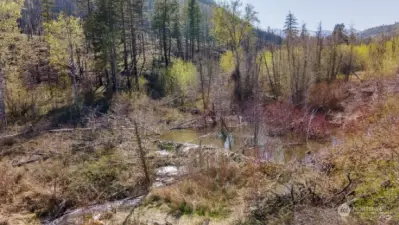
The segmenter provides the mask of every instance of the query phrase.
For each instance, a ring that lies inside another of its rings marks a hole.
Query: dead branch
[[[206,116],[202,116],[198,118],[192,119],[188,121],[182,123],[170,129],[171,130],[180,130],[189,128],[189,126],[207,117],[209,115],[204,115]]]
[[[10,138],[16,137],[21,135],[24,133],[17,133],[19,134],[8,135],[0,137],[0,140]]]
[[[71,133],[75,131],[84,131],[93,130],[96,128],[69,128],[71,129],[67,128],[63,128],[65,129],[59,129],[49,130],[50,133]]]
[[[44,155],[40,156],[38,154],[38,157],[32,158],[28,160],[17,162],[12,164],[13,167],[18,167],[28,164],[36,162],[43,160],[46,160],[50,158],[52,156],[48,155]]]
[[[349,172],[347,175],[348,183],[342,190],[334,194],[327,203],[328,203],[332,202],[335,197],[347,191],[352,184],[351,174]],[[346,195],[339,201],[341,202],[343,201],[346,196]]]
[[[161,105],[158,106],[162,106],[167,105],[181,98],[182,98],[182,96],[178,96],[176,97],[171,99],[165,102],[159,104]]]

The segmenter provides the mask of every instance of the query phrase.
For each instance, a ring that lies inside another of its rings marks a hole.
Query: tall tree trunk
[[[118,86],[117,82],[116,69],[116,50],[114,37],[112,34],[112,38],[111,55],[110,63],[111,65],[111,72],[112,84],[112,88],[114,92],[117,91]]]
[[[167,11],[166,6],[167,8],[166,1],[167,0],[164,0],[163,17],[163,24],[162,28],[163,28],[162,32],[163,46],[163,50],[165,63],[165,67],[168,67],[169,63],[168,54],[167,37],[167,32],[166,21],[168,14],[167,16]]]
[[[109,22],[110,31],[111,37],[110,56],[111,75],[112,83],[112,88],[114,92],[116,92],[118,88],[117,79],[117,75],[116,56],[116,50],[115,31],[115,24],[113,24],[110,20]]]
[[[127,86],[128,90],[131,90],[131,86],[130,73],[128,66],[128,55],[126,39],[126,28],[125,23],[124,8],[123,1],[121,1],[121,8],[122,26],[122,35],[123,49],[124,55],[123,53],[124,65],[124,74],[127,78]]]
[[[186,34],[185,41],[185,48],[184,59],[187,60],[188,60],[189,56],[189,42],[188,37]]]
[[[195,51],[195,41],[192,35],[190,42],[191,46],[191,59],[194,59]]]
[[[74,102],[74,104],[77,109],[78,107],[78,99],[77,76],[76,67],[75,63],[74,58],[73,46],[71,40],[69,40],[70,44],[69,42],[70,60],[70,64],[69,66],[70,70],[70,74],[72,78],[73,82]]]
[[[201,91],[203,103],[203,109],[206,110],[207,108],[207,102],[205,96],[205,87],[204,89],[205,81],[203,69],[203,64],[202,59],[200,59],[199,64],[200,79],[201,85]]]
[[[139,86],[137,64],[137,40],[136,27],[136,23],[134,13],[133,4],[132,0],[130,2],[130,26],[131,38],[132,52],[131,56],[132,66],[132,74],[135,80],[135,86],[136,90],[139,90]]]

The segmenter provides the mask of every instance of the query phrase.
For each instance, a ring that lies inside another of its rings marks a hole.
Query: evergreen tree
[[[51,21],[52,17],[52,9],[54,4],[53,0],[41,0],[41,13],[42,23],[49,23]]]
[[[195,48],[196,41],[199,49],[200,35],[201,37],[201,30],[200,26],[201,22],[201,14],[199,6],[197,0],[189,0],[187,11],[188,28],[189,34],[190,46],[191,58],[195,57],[194,56]]]
[[[172,36],[176,41],[176,46],[179,58],[183,56],[182,42],[181,25],[181,21],[180,23],[181,18],[180,13],[177,12],[174,17],[173,21],[172,30]]]
[[[103,70],[105,74],[107,85],[111,85],[113,90],[116,91],[118,86],[117,81],[117,40],[119,40],[120,34],[119,24],[120,16],[119,10],[120,6],[119,0],[96,0],[92,18],[86,21],[85,27],[87,33],[91,34],[92,42],[95,54],[96,62],[99,71]],[[109,69],[111,74],[109,78]]]
[[[160,46],[162,50],[162,56],[165,63],[165,67],[169,67],[168,66],[170,62],[171,40],[171,33],[173,23],[173,19],[178,11],[179,9],[177,0],[159,0],[155,2],[154,15],[152,21],[152,28],[159,34],[160,38]]]
[[[292,48],[291,47],[294,43],[295,39],[297,38],[299,31],[297,25],[298,27],[298,23],[296,18],[292,12],[290,11],[286,18],[284,30],[285,36],[286,34],[287,46],[288,48]]]
[[[300,80],[300,68],[299,57],[297,51],[294,51],[295,47],[295,43],[298,37],[298,33],[299,33],[297,20],[293,13],[290,11],[286,18],[284,31],[286,36],[286,42],[288,57],[288,64],[290,76],[290,83],[292,102],[296,104],[300,103],[301,99],[300,94],[300,90],[299,92],[300,86],[299,82]]]

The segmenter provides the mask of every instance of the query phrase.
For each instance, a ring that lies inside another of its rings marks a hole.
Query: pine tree
[[[155,4],[153,20],[152,21],[152,28],[159,34],[160,38],[160,45],[162,52],[163,59],[165,63],[165,67],[168,67],[170,62],[171,40],[171,34],[173,18],[174,18],[179,9],[178,4],[176,0],[158,0]]]
[[[199,48],[199,46],[201,31],[200,27],[201,19],[201,14],[199,6],[197,0],[189,0],[187,12],[188,20],[188,25],[190,45],[191,56],[192,60],[194,57],[195,47],[196,41]]]
[[[41,0],[41,13],[42,23],[49,23],[52,19],[52,9],[54,4],[53,0]]]
[[[86,21],[85,28],[85,33],[89,35],[92,39],[91,41],[94,49],[97,67],[100,72],[104,71],[107,83],[107,85],[112,87],[113,91],[116,91],[118,87],[117,80],[117,43],[120,38],[120,34],[121,32],[119,28],[120,18],[120,0],[97,0],[93,7],[92,18]],[[110,69],[111,76],[110,78],[108,69]]]
[[[180,24],[181,17],[179,13],[177,12],[174,17],[173,19],[172,32],[172,36],[176,41],[176,46],[179,58],[183,56],[182,41],[181,26],[181,22]]]
[[[300,69],[299,56],[297,55],[297,51],[294,51],[295,49],[296,40],[298,39],[298,35],[299,31],[297,25],[298,25],[296,17],[290,11],[286,18],[284,31],[286,36],[286,42],[288,57],[288,65],[290,74],[290,78],[291,94],[293,104],[298,104],[301,100],[299,91]]]
[[[292,12],[290,11],[286,18],[284,31],[286,36],[287,41],[287,45],[291,45],[294,43],[292,43],[298,35],[299,31],[297,25],[298,27],[298,23],[296,18]]]

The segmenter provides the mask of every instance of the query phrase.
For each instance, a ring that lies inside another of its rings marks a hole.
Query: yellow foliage
[[[17,31],[18,28],[17,23],[17,19],[20,18],[21,14],[21,10],[23,6],[24,2],[23,0],[1,0],[0,3],[0,32],[13,32]]]
[[[181,59],[177,59],[173,64],[173,65],[167,72],[167,83],[168,91],[173,92],[177,91],[181,91],[184,95],[186,95],[190,89],[196,86],[197,82],[196,76],[197,72],[195,65],[190,62],[185,62],[185,61]]]
[[[80,24],[80,19],[69,16],[65,16],[61,13],[57,19],[45,24],[44,25],[46,32],[46,40],[49,45],[50,49],[50,62],[57,70],[64,73],[69,63],[71,55],[75,55],[73,56],[76,57],[76,51],[82,47],[83,34],[83,30]]]
[[[252,26],[248,21],[243,21],[240,17],[229,12],[225,9],[221,7],[215,7],[213,13],[212,22],[213,26],[212,33],[216,38],[219,43],[228,43],[233,46],[233,48],[237,49],[239,48],[244,37],[246,35],[252,31]]]
[[[235,68],[234,56],[232,52],[233,51],[227,51],[221,56],[220,61],[220,66],[224,72],[229,73],[233,72],[233,71]]]

